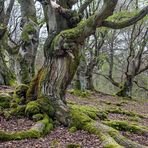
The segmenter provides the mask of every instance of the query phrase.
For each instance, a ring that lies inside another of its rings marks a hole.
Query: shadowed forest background
[[[147,26],[148,2],[144,0],[45,0],[0,0],[0,147],[29,147],[48,147],[77,148],[81,147],[96,148],[123,148],[145,148],[148,144],[148,115],[147,117],[148,96],[148,30]]]

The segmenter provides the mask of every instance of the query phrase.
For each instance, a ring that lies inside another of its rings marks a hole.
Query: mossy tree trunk
[[[86,86],[87,90],[92,90],[93,91],[94,90],[93,79],[93,71],[94,67],[96,64],[92,61],[88,64],[86,74]]]
[[[6,63],[3,52],[5,51],[3,50],[2,49],[0,44],[0,85],[12,85],[15,79],[15,76],[14,75],[10,70],[6,64]]]
[[[69,116],[69,109],[66,103],[65,98],[65,91],[69,83],[71,82],[79,64],[79,57],[80,51],[85,39],[89,36],[94,33],[97,27],[102,26],[102,22],[109,16],[112,15],[113,10],[116,5],[117,1],[112,2],[108,1],[104,1],[104,5],[101,10],[86,20],[81,22],[73,27],[70,24],[70,18],[66,20],[67,15],[66,14],[67,10],[63,9],[60,7],[55,10],[50,3],[46,4],[42,3],[44,10],[45,16],[47,23],[47,27],[49,35],[45,43],[44,49],[45,55],[45,61],[43,66],[39,72],[36,77],[31,83],[30,87],[27,93],[27,97],[28,101],[33,100],[39,99],[46,96],[50,101],[52,105],[55,110],[55,118],[64,125],[68,125],[70,123]],[[61,1],[61,6],[66,6],[66,0],[62,3]],[[68,10],[69,14],[72,12]]]
[[[39,27],[37,22],[35,5],[34,4],[34,0],[30,0],[24,1],[25,0],[21,0],[19,1],[21,8],[21,14],[22,20],[21,18],[20,28],[22,28],[21,37],[21,42],[22,42],[17,59],[17,66],[18,68],[16,74],[17,72],[17,76],[18,80],[20,83],[29,84],[29,83],[35,74],[35,60],[38,46],[39,38]]]
[[[86,79],[85,75],[87,67],[87,64],[84,58],[83,59],[83,55],[82,55],[80,61],[79,65],[74,78],[74,89],[81,90],[82,91],[86,90]],[[84,53],[81,52],[81,54],[84,54]]]
[[[148,66],[147,61],[144,61],[144,53],[147,42],[148,34],[148,30],[145,30],[145,32],[141,38],[139,37],[141,36],[135,36],[136,31],[139,35],[142,31],[142,27],[140,24],[139,26],[135,24],[132,29],[130,36],[129,43],[129,54],[127,58],[127,65],[125,75],[125,80],[121,89],[117,94],[119,96],[126,97],[130,97],[132,96],[132,92],[133,82],[136,77],[136,76],[140,74],[148,69]],[[139,44],[139,49],[136,48],[135,45],[137,45],[137,42],[134,41],[138,40],[142,41]],[[136,30],[136,25],[139,28],[137,29]],[[135,52],[136,50],[137,49],[137,52]]]
[[[3,40],[8,40],[6,39],[5,39],[7,28],[8,23],[10,16],[10,14],[14,4],[14,0],[11,0],[8,6],[6,11],[5,8],[5,4],[4,6],[5,0],[0,0],[0,85],[11,85],[13,82],[15,78],[14,75],[8,67],[5,60],[5,51],[6,53],[5,45],[3,45],[7,42]]]
[[[132,92],[133,82],[134,77],[129,75],[128,75],[123,85],[122,87],[121,85],[121,89],[117,94],[118,96],[127,97],[128,97],[132,96]]]

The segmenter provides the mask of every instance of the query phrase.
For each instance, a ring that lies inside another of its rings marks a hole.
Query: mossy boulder
[[[11,107],[10,106],[10,103],[12,99],[12,98],[9,94],[3,93],[1,93],[0,96],[0,107],[7,108]]]

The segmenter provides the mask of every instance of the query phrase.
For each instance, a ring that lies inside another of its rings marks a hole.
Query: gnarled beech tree
[[[147,7],[139,13],[137,15],[133,21],[133,18],[127,21],[120,23],[116,23],[106,21],[107,18],[112,15],[117,4],[118,0],[104,0],[101,10],[96,11],[92,16],[85,20],[81,20],[83,12],[87,6],[85,2],[85,8],[80,8],[81,11],[76,12],[71,10],[72,4],[76,3],[76,0],[70,0],[74,3],[69,3],[69,0],[60,0],[58,4],[52,1],[46,0],[39,0],[43,6],[45,19],[47,24],[48,36],[44,46],[45,59],[44,64],[39,71],[37,75],[32,81],[29,86],[22,85],[21,88],[17,88],[14,94],[14,98],[21,94],[19,90],[24,89],[23,94],[27,89],[27,94],[24,95],[25,99],[26,106],[22,106],[23,109],[18,105],[16,109],[16,104],[11,104],[18,112],[25,109],[25,114],[34,117],[33,115],[40,113],[44,116],[40,122],[39,120],[33,128],[26,132],[9,134],[5,132],[0,132],[1,135],[0,138],[9,140],[13,139],[17,139],[33,137],[39,137],[43,132],[47,133],[52,127],[50,117],[55,120],[66,126],[73,126],[79,129],[83,129],[98,135],[103,142],[103,146],[106,147],[122,148],[122,146],[129,147],[138,148],[144,147],[139,144],[135,143],[120,135],[118,131],[115,130],[110,127],[98,122],[93,120],[78,108],[71,107],[71,110],[66,103],[65,96],[65,91],[68,85],[71,81],[76,71],[79,64],[80,56],[80,51],[85,39],[94,33],[98,27],[106,26],[116,29],[126,27],[133,24],[142,18],[146,15],[148,11],[148,7]],[[21,95],[21,97],[21,103],[25,101]],[[17,112],[14,109],[13,112]],[[46,123],[50,122],[50,124]]]
[[[73,11],[68,9],[69,8],[66,1],[59,3],[61,4],[54,9],[50,2],[40,1],[42,3],[48,31],[49,35],[45,43],[44,49],[45,55],[45,61],[43,66],[37,75],[37,77],[33,80],[27,93],[28,100],[34,100],[39,99],[42,95],[47,97],[50,101],[55,110],[55,118],[59,120],[62,124],[69,125],[69,110],[66,103],[64,96],[65,91],[68,85],[71,81],[76,71],[79,64],[80,51],[85,39],[89,36],[94,33],[97,27],[101,27],[104,20],[111,15],[112,15],[118,0],[111,1],[105,0],[102,9],[98,11],[93,15],[86,20],[79,22],[81,14],[77,14],[77,17],[75,16]]]
[[[66,104],[65,98],[64,97],[66,88],[71,81],[74,75],[79,64],[79,57],[81,48],[86,38],[95,32],[96,28],[100,27],[105,26],[117,29],[121,28],[126,27],[133,24],[142,18],[146,15],[148,11],[148,7],[144,8],[138,15],[128,21],[123,22],[118,24],[114,24],[113,22],[107,22],[106,19],[113,14],[115,8],[118,1],[116,0],[105,0],[101,10],[96,11],[94,15],[85,20],[81,21],[80,22],[81,14],[76,14],[71,10],[70,10],[68,4],[67,6],[67,1],[60,1],[59,5],[53,6],[49,1],[39,0],[43,6],[45,18],[47,24],[48,34],[49,34],[44,47],[45,57],[45,61],[43,66],[38,73],[36,77],[31,83],[30,87],[27,93],[28,101],[35,100],[43,97],[41,96],[46,96],[50,101],[55,110],[55,118],[67,126],[69,122],[69,110]]]

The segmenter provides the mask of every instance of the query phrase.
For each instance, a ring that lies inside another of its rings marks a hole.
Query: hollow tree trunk
[[[37,23],[36,12],[34,2],[34,0],[30,0],[24,1],[25,0],[20,0],[19,2],[21,6],[21,13],[22,19],[20,25],[20,26],[22,29],[21,38],[22,44],[19,50],[19,52],[17,60],[18,65],[17,66],[18,68],[16,72],[17,74],[18,80],[20,83],[29,84],[29,83],[35,74],[35,60],[38,46],[39,38],[39,27]]]

